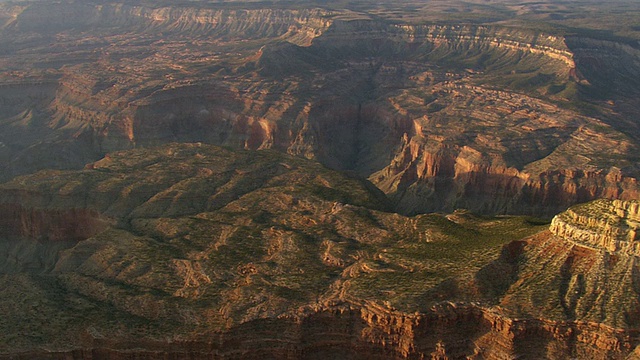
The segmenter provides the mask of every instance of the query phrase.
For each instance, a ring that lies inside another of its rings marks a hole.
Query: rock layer
[[[633,256],[640,256],[640,246],[638,242],[639,238],[637,234],[640,220],[640,204],[636,201],[621,201],[617,200],[612,202],[604,201],[593,202],[580,206],[576,206],[554,218],[550,229],[555,235],[577,243],[583,246],[587,246],[599,249],[604,249],[611,253],[623,253]]]
[[[503,254],[503,259],[496,264],[508,274],[500,281],[485,279],[494,284],[490,287],[500,294],[500,305],[505,307],[515,316],[543,316],[599,323],[626,330],[633,336],[637,336],[640,305],[636,284],[638,280],[637,241],[634,236],[637,225],[637,202],[600,200],[578,205],[556,216],[551,223],[550,231],[541,233],[521,243],[511,251]]]
[[[305,310],[305,315],[288,316],[270,320],[257,320],[243,324],[226,333],[207,335],[209,340],[135,343],[106,339],[90,339],[91,348],[62,352],[30,352],[13,355],[12,359],[26,359],[36,357],[44,359],[83,359],[99,357],[114,359],[154,359],[160,357],[174,359],[258,359],[266,357],[280,359],[320,359],[324,358],[375,359],[471,358],[500,359],[516,357],[560,359],[570,357],[582,359],[623,359],[638,340],[625,332],[599,324],[578,322],[556,322],[533,320],[511,320],[493,311],[470,305],[443,304],[421,315],[402,314],[372,305],[359,306],[351,304],[342,304],[323,309]]]
[[[173,7],[111,2],[76,4],[62,2],[0,7],[4,24],[0,36],[5,56],[0,61],[8,71],[2,75],[0,156],[3,180],[42,168],[78,168],[112,151],[175,141],[196,141],[247,149],[273,149],[319,161],[332,168],[355,171],[371,180],[397,202],[397,208],[405,213],[451,210],[462,207],[485,213],[521,213],[551,216],[574,203],[600,198],[630,199],[637,197],[636,168],[639,134],[632,120],[638,52],[626,44],[497,25],[424,25],[384,21],[370,14],[336,10],[276,7],[239,10],[231,5],[182,5]],[[606,57],[613,57],[625,75],[601,72]],[[615,78],[616,87],[605,85],[608,78]]]

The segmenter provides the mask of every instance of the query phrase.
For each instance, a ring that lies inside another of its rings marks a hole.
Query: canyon
[[[171,141],[202,142],[242,149],[272,149],[315,160],[331,168],[352,171],[370,180],[395,202],[397,211],[412,214],[465,208],[486,214],[529,214],[550,217],[573,204],[599,198],[627,200],[637,198],[638,125],[634,120],[637,108],[640,50],[627,43],[579,35],[549,34],[534,28],[493,25],[417,24],[378,19],[367,13],[318,7],[300,8],[254,8],[169,6],[103,2],[61,3],[2,4],[1,65],[6,70],[0,79],[2,180],[46,168],[77,169],[113,151],[157,145]]]
[[[402,3],[387,1],[179,1],[113,0],[0,1],[0,314],[0,359],[543,359],[640,359],[639,199],[640,9],[634,1],[563,1],[410,0]]]
[[[235,151],[204,144],[169,144],[160,147],[117,152],[78,171],[47,170],[0,184],[0,208],[5,231],[15,236],[2,242],[0,307],[6,319],[0,324],[0,358],[222,359],[241,358],[467,358],[561,358],[626,359],[640,343],[638,289],[633,283],[638,267],[631,234],[640,206],[637,201],[602,200],[578,206],[558,215],[549,225],[520,216],[479,217],[466,211],[408,217],[387,211],[392,203],[369,182],[327,169],[311,161],[271,151]],[[588,243],[579,233],[586,226],[590,234],[600,233],[633,246]]]

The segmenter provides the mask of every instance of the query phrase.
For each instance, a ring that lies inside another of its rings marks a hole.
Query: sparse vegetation
[[[43,193],[75,179],[76,185],[67,192],[70,196],[88,199],[86,206],[108,209],[118,228],[107,230],[79,243],[62,254],[54,272],[25,278],[35,283],[52,281],[58,284],[55,292],[37,290],[40,285],[25,285],[25,292],[35,291],[61,313],[54,315],[46,309],[56,326],[84,315],[92,319],[95,331],[113,336],[138,332],[145,318],[149,320],[144,334],[170,334],[177,336],[206,322],[208,331],[222,330],[234,324],[265,316],[275,317],[302,306],[314,306],[334,300],[385,302],[404,311],[422,311],[444,298],[453,299],[460,295],[452,284],[470,282],[475,271],[498,257],[501,246],[510,241],[539,231],[545,228],[519,217],[484,218],[461,212],[448,216],[432,214],[407,217],[384,211],[383,196],[360,179],[325,169],[313,162],[270,152],[233,152],[212,146],[171,144],[166,146],[111,154],[108,161],[98,162],[93,170],[79,172],[58,172],[54,178],[38,174],[4,185],[2,190],[33,185]],[[28,337],[14,347],[5,342],[0,349],[21,349],[42,346],[80,346],[65,334],[50,338],[41,333],[42,337]],[[0,307],[12,306],[14,293],[1,292]],[[11,331],[22,336],[32,330],[22,327]],[[66,206],[55,197],[48,206]],[[94,196],[96,189],[109,192],[110,196]],[[67,330],[72,333],[83,326],[83,321]],[[193,201],[213,197],[216,201]],[[32,322],[40,318],[24,315]],[[115,329],[111,320],[118,322],[119,330]],[[68,292],[64,299],[59,298],[61,292]]]
[[[273,344],[284,358],[301,357],[319,342],[324,358],[335,358],[342,343],[359,351],[371,345],[391,358],[501,358],[525,355],[532,358],[623,358],[639,344],[640,314],[637,255],[638,206],[601,200],[576,206],[549,220],[572,204],[600,197],[635,197],[639,193],[640,129],[637,118],[640,101],[640,8],[637,1],[366,0],[306,1],[280,0],[170,0],[0,1],[0,183],[0,225],[0,358],[52,356],[114,358],[93,349],[123,350],[127,357],[157,357],[168,348],[185,349],[191,358],[218,356],[218,347],[232,349],[232,357],[270,356]],[[191,351],[195,343],[206,348],[206,355]],[[540,218],[494,214],[534,214]]]

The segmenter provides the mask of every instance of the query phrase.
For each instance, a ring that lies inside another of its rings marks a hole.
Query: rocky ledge
[[[266,357],[274,359],[433,359],[511,359],[527,353],[526,358],[564,359],[570,357],[582,359],[623,359],[633,348],[634,338],[623,331],[596,323],[578,322],[558,322],[534,320],[513,320],[495,311],[472,304],[443,303],[419,314],[407,314],[374,304],[333,303],[321,308],[300,309],[299,313],[272,319],[261,319],[245,323],[225,333],[214,333],[198,340],[147,341],[138,343],[102,338],[92,338],[90,347],[68,351],[31,351],[4,358],[0,353],[0,359],[139,359],[194,359],[198,360],[249,359],[262,359]]]
[[[598,249],[603,249],[609,252],[618,252],[636,256],[640,256],[640,239],[637,233],[640,223],[640,201],[602,200],[596,201],[576,206],[558,215],[553,219],[550,229],[555,235],[580,245]]]

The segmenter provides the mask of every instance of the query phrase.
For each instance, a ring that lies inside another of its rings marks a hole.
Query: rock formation
[[[501,359],[505,357],[623,359],[638,346],[638,295],[635,289],[636,256],[622,246],[612,250],[611,241],[628,242],[638,216],[638,202],[600,201],[575,207],[555,218],[549,232],[534,220],[517,217],[480,218],[463,211],[408,217],[383,211],[390,206],[383,194],[368,182],[327,169],[314,162],[269,151],[234,151],[202,144],[171,144],[160,147],[113,153],[79,171],[45,171],[15,179],[0,186],[0,206],[3,222],[0,251],[0,309],[6,316],[0,324],[0,358],[175,358],[217,359],[273,357],[278,358],[472,358]],[[603,234],[599,244],[580,234]]]
[[[638,52],[632,45],[575,35],[569,36],[527,28],[495,25],[428,25],[385,20],[366,12],[318,8],[290,9],[283,5],[269,10],[255,6],[241,10],[231,5],[188,5],[172,6],[106,2],[77,4],[62,2],[0,6],[2,66],[7,69],[0,80],[2,180],[43,168],[76,169],[113,151],[176,141],[209,143],[247,149],[273,149],[319,161],[331,168],[354,171],[371,181],[396,201],[396,209],[408,214],[468,208],[483,213],[537,214],[550,217],[570,205],[597,198],[633,199],[638,196],[636,179],[639,130],[634,122]],[[622,75],[602,70],[607,58],[613,58]],[[608,79],[615,79],[615,86],[607,86]]]
[[[54,2],[0,2],[0,287],[0,359],[340,359],[633,359],[640,356],[640,296],[638,258],[640,127],[636,122],[640,100],[637,12],[632,4],[592,4],[588,12],[568,2],[547,1],[498,3],[477,0],[436,2],[348,2],[340,9],[327,2],[204,2],[63,0]],[[593,23],[577,24],[575,19],[592,19]],[[495,214],[529,214],[539,218]]]
[[[543,317],[581,323],[608,325],[619,329],[632,339],[637,338],[640,304],[636,285],[638,270],[635,230],[637,223],[637,202],[599,200],[594,202],[578,205],[556,216],[551,223],[550,230],[511,245],[509,250],[504,252],[500,260],[480,272],[478,278],[480,286],[487,286],[488,291],[499,299],[497,304],[512,317]],[[504,269],[506,276],[500,280],[486,278],[495,269]],[[621,343],[610,343],[616,348]],[[589,358],[584,353],[578,358]]]

